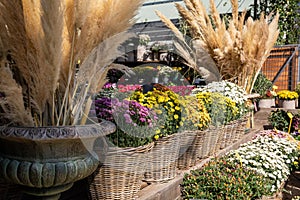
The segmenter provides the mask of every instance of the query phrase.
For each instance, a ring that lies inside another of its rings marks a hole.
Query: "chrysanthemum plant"
[[[128,6],[124,6],[122,1],[116,0],[61,0],[49,1],[45,0],[27,1],[27,0],[0,1],[0,57],[1,61],[0,70],[0,91],[1,95],[0,102],[0,125],[21,126],[51,126],[85,124],[92,101],[93,94],[97,93],[106,82],[106,73],[111,68],[118,68],[122,69],[126,67],[112,64],[115,59],[122,54],[117,50],[120,45],[133,35],[126,31],[135,23],[134,17],[140,5],[142,4],[142,0],[127,0]]]

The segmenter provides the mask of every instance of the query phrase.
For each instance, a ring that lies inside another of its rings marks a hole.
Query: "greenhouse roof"
[[[140,8],[139,13],[137,17],[138,19],[137,23],[147,22],[158,21],[160,20],[159,17],[155,14],[155,10],[158,10],[168,18],[171,19],[178,19],[179,15],[176,8],[175,7],[175,3],[178,3],[184,5],[183,0],[146,0],[142,7]],[[216,6],[220,14],[227,13],[231,13],[231,5],[230,0],[215,0]],[[246,9],[249,9],[250,7],[253,3],[253,1],[247,0],[238,0],[239,4],[239,11],[242,11]],[[203,3],[207,9],[208,11],[209,9],[209,0],[202,0]]]

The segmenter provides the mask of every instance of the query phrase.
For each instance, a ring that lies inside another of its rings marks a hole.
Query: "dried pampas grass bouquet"
[[[176,47],[179,53],[185,60],[187,64],[199,72],[208,81],[217,81],[220,79],[231,81],[244,88],[247,93],[251,93],[255,81],[260,71],[263,64],[267,58],[277,39],[279,34],[278,25],[279,14],[267,16],[261,15],[259,19],[254,20],[250,17],[246,18],[246,10],[239,14],[238,7],[238,0],[231,0],[232,10],[232,16],[228,21],[221,17],[216,7],[214,0],[210,0],[210,13],[207,12],[205,7],[201,0],[184,0],[185,7],[178,3],[174,3],[180,15],[188,25],[191,36],[192,43],[187,43],[185,39],[178,29],[162,13],[156,12],[161,19],[175,34],[178,40]],[[213,61],[206,58],[204,51],[209,54]],[[219,72],[220,76],[216,76]]]
[[[17,126],[51,126],[85,124],[92,101],[92,96],[100,90],[105,82],[107,70],[114,68],[126,70],[125,66],[112,64],[116,57],[121,55],[117,47],[133,35],[126,31],[135,23],[134,18],[143,1],[139,0],[126,0],[130,6],[123,6],[124,1],[116,0],[57,0],[53,1],[45,0],[0,0],[0,57],[1,61],[0,68],[0,125]]]

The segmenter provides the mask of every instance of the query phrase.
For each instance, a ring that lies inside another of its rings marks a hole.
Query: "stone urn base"
[[[25,193],[42,199],[59,199],[61,193],[71,188],[74,182],[83,179],[93,173],[99,165],[99,158],[94,149],[95,140],[108,134],[114,132],[115,128],[114,124],[103,120],[102,123],[79,126],[45,127],[0,127],[0,176],[6,183],[19,185]]]

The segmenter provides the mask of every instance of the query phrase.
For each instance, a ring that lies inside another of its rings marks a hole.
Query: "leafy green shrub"
[[[254,86],[252,91],[253,93],[257,93],[261,95],[263,97],[265,96],[267,91],[272,89],[273,83],[268,79],[267,78],[264,74],[260,73],[257,78],[254,84]]]
[[[243,199],[257,199],[264,195],[270,195],[271,184],[269,180],[260,175],[253,171],[246,169],[239,163],[233,162],[228,160],[227,157],[213,159],[208,163],[201,169],[195,170],[189,174],[185,174],[182,185],[182,195],[184,199]]]
[[[270,116],[269,114],[268,120],[271,125],[278,130],[285,131],[287,132],[288,131],[290,119],[287,112],[281,109],[279,109],[271,111]]]

